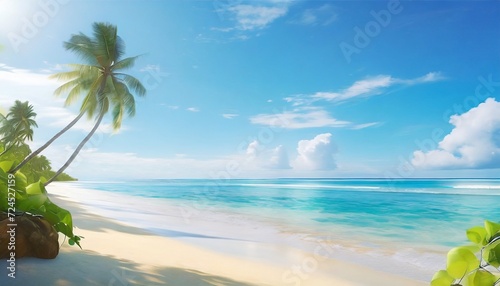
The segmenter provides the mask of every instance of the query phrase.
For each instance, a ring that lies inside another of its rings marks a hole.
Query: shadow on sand
[[[110,256],[106,256],[88,251],[63,251],[55,260],[44,260],[33,258],[24,258],[17,261],[15,279],[7,277],[6,261],[1,261],[0,285],[17,285],[21,286],[28,285],[53,286],[86,285],[107,285],[111,286],[144,285],[200,286],[211,285],[246,286],[257,286],[249,283],[232,280],[224,277],[209,275],[195,270],[167,267],[148,269],[147,273],[142,270],[143,266],[131,261],[118,260]]]

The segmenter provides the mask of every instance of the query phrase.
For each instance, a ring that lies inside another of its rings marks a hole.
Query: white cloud
[[[325,4],[317,8],[313,8],[304,10],[300,17],[299,23],[305,25],[321,25],[325,26],[330,24],[336,20],[338,16],[335,12],[332,6],[328,4]]]
[[[275,148],[271,149],[267,148],[261,144],[257,140],[253,140],[255,141],[250,142],[246,150],[246,159],[244,160],[247,164],[247,168],[249,166],[254,169],[258,169],[262,168],[267,169],[290,169],[290,165],[287,152],[284,146],[280,145]]]
[[[16,68],[0,63],[0,82],[7,82],[11,84],[16,84],[28,86],[45,87],[57,87],[57,83],[55,80],[49,79],[50,74],[46,73],[37,73],[29,70]]]
[[[258,1],[242,0],[237,1],[216,1],[214,5],[216,11],[221,21],[231,21],[231,27],[212,27],[211,30],[227,33],[229,32],[234,33],[232,40],[246,40],[251,37],[247,33],[254,32],[258,32],[270,26],[273,22],[287,14],[290,6],[295,1],[289,0],[285,0],[281,1],[277,0],[262,0]]]
[[[391,76],[383,75],[372,77],[357,81],[349,87],[339,92],[318,92],[312,95],[313,98],[317,98],[329,100],[334,101],[341,101],[349,99],[360,96],[368,96],[373,95],[380,94],[382,88],[388,87],[394,84],[394,80]]]
[[[223,116],[223,117],[227,119],[232,119],[240,115],[232,113],[226,113],[221,115]]]
[[[366,78],[355,82],[349,87],[336,92],[318,92],[308,95],[297,95],[284,98],[284,100],[296,106],[304,105],[308,105],[317,101],[322,100],[337,102],[349,100],[358,97],[367,97],[382,94],[388,88],[397,85],[401,85],[406,86],[426,83],[438,81],[445,79],[439,72],[432,72],[420,77],[412,79],[403,79],[395,78],[389,75],[379,75]]]
[[[280,145],[279,146],[272,150],[268,167],[274,169],[291,169],[287,151],[286,150],[284,146]]]
[[[101,151],[96,147],[100,144],[87,144],[66,172],[82,180],[88,180],[137,179],[178,178],[210,178],[214,179],[223,178],[259,177],[258,178],[279,176],[285,171],[290,168],[286,151],[281,145],[271,150],[255,141],[250,143],[247,149],[248,153],[205,159],[193,158],[185,154],[175,154],[170,157],[143,157],[138,154],[130,152],[115,152]],[[61,166],[73,151],[74,147],[66,145],[52,145],[44,152],[56,168]]]
[[[177,154],[171,158],[143,157],[137,154],[133,153],[103,152],[96,149],[87,148],[83,150],[72,165],[68,168],[67,173],[84,180],[89,179],[95,180],[102,179],[126,179],[137,178],[146,179],[169,178],[210,178],[215,171],[219,170],[225,170],[228,160],[222,159],[202,160],[190,158],[186,156]],[[56,155],[49,152],[48,157],[52,159]],[[69,150],[65,153],[70,154]],[[58,152],[61,153],[61,148]]]
[[[350,124],[350,122],[342,121],[332,118],[328,112],[320,108],[312,107],[306,108],[299,108],[292,111],[284,111],[283,113],[271,114],[260,114],[250,118],[251,123],[261,125],[265,125],[273,127],[289,129],[314,128],[315,127],[344,127]]]
[[[287,7],[282,5],[278,6],[271,6],[253,5],[247,4],[249,5],[237,5],[229,8],[228,11],[234,14],[237,22],[237,29],[245,31],[262,29],[266,27],[271,23],[277,19],[283,16],[287,13]]]
[[[246,154],[251,158],[256,158],[259,154],[259,149],[261,148],[258,141],[256,140],[255,140],[250,143],[249,144],[246,150]]]
[[[407,86],[443,80],[445,78],[438,72],[431,72],[423,76],[411,79],[401,79],[386,75],[380,75],[366,78],[355,82],[349,87],[337,92],[317,92],[313,94],[301,94],[283,98],[295,108],[293,110],[277,114],[260,114],[250,118],[252,123],[257,124],[290,129],[321,127],[349,127],[354,130],[358,130],[378,125],[379,123],[375,122],[360,124],[355,124],[348,121],[335,119],[322,107],[314,106],[320,101],[340,102],[353,99],[359,97],[366,97],[381,94],[391,87],[397,85]]]
[[[200,111],[199,108],[194,107],[190,107],[186,109],[187,111],[194,112],[199,112]]]
[[[444,76],[439,72],[429,72],[429,73],[423,76],[413,79],[403,80],[405,79],[395,79],[395,82],[398,83],[409,85],[419,84],[444,80],[447,78]]]
[[[297,169],[316,170],[331,170],[336,168],[336,163],[334,159],[334,155],[337,151],[336,146],[331,142],[331,138],[332,134],[328,133],[323,133],[325,134],[320,134],[311,140],[302,140],[298,142],[297,153],[298,151],[298,156],[294,162],[293,167]]]
[[[452,115],[449,122],[454,126],[452,131],[439,143],[437,148],[432,150],[418,150],[413,153],[412,165],[420,168],[439,169],[444,169],[473,168],[477,169],[486,168],[500,168],[500,103],[493,98],[488,98],[485,102],[460,115]]]
[[[315,107],[313,103],[324,100],[334,102],[340,102],[359,97],[366,97],[381,94],[390,87],[396,85],[401,85],[406,86],[443,80],[445,78],[438,72],[431,72],[423,76],[411,79],[401,79],[386,75],[379,75],[356,81],[349,87],[337,92],[317,92],[313,94],[302,94],[286,97],[283,99],[296,108],[291,111],[287,111],[277,114],[261,114],[250,117],[250,121],[254,124],[290,129],[294,129],[320,127],[350,127],[354,130],[358,130],[377,125],[377,122],[353,125],[352,122],[335,119],[322,107]]]
[[[352,128],[351,126],[351,129],[356,130],[364,129],[367,128],[379,125],[381,123],[379,122],[372,122],[368,123],[354,125]]]

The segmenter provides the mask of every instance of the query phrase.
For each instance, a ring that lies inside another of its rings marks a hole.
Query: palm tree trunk
[[[56,172],[54,176],[47,181],[44,185],[46,186],[56,179],[57,176],[64,172],[64,171],[72,162],[87,142],[93,135],[99,126],[105,114],[104,112],[101,112],[93,128],[90,132],[82,141],[78,146],[71,156],[61,168]]]
[[[76,118],[72,121],[63,129],[55,135],[48,141],[42,146],[35,151],[28,155],[23,161],[9,172],[14,173],[23,167],[26,163],[39,154],[45,149],[54,141],[64,133],[67,131],[77,123],[81,118],[84,114],[83,110]]]

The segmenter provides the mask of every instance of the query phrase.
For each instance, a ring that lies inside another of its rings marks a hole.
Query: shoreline
[[[74,196],[63,196],[65,184],[55,184],[48,189],[51,199],[59,205],[71,211],[76,228],[74,233],[85,237],[81,242],[83,250],[64,242],[58,257],[54,260],[21,259],[18,263],[18,277],[12,282],[21,284],[31,279],[41,279],[46,281],[47,285],[80,285],[83,278],[90,285],[129,285],[164,285],[167,280],[172,285],[345,285],[427,285],[428,283],[407,278],[373,269],[347,261],[331,258],[332,249],[327,246],[317,246],[309,252],[302,249],[292,247],[285,243],[258,241],[250,239],[244,240],[231,237],[202,235],[193,232],[193,226],[179,229],[179,225],[169,233],[162,235],[105,217],[88,210],[87,206]]]

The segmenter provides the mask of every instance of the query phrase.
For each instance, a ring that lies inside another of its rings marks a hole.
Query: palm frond
[[[76,78],[80,76],[80,72],[77,70],[74,70],[70,71],[62,72],[50,75],[49,78],[58,80],[63,81],[71,80]]]
[[[114,26],[108,23],[94,23],[93,28],[95,41],[94,42],[94,48],[93,52],[99,64],[104,67],[109,67],[116,59],[116,52],[117,30],[116,26]]]
[[[139,96],[145,96],[147,91],[146,90],[146,89],[138,79],[132,76],[125,74],[121,73],[116,75],[120,75],[125,83]]]
[[[58,96],[69,90],[70,90],[76,86],[77,86],[80,81],[78,78],[77,78],[63,84],[57,88],[54,92],[55,95]]]
[[[112,67],[113,70],[118,70],[132,68],[130,67],[134,66],[135,62],[139,56],[136,56],[132,57],[126,58],[114,64]]]
[[[64,106],[65,104],[66,108],[68,106],[75,102],[79,97],[81,95],[82,95],[85,90],[85,87],[83,83],[78,83],[80,84],[73,85],[73,87],[68,94],[66,98]]]
[[[92,82],[97,78],[99,74],[99,70],[93,66],[79,65],[75,65],[72,67],[78,70],[66,73],[72,73],[67,77],[74,76],[70,81],[65,83],[56,89],[54,93],[58,96],[68,91],[69,91],[65,102],[65,106],[67,106],[74,102],[82,93],[90,87]]]
[[[123,118],[124,109],[122,104],[116,104],[113,109],[112,115],[113,121],[112,119],[113,125],[113,129],[116,130],[120,129],[121,127],[122,122]]]
[[[64,43],[65,49],[71,51],[75,53],[88,63],[91,64],[97,64],[96,59],[94,53],[94,43],[89,37],[82,33],[76,35],[72,35],[69,41]]]
[[[116,37],[115,52],[115,62],[116,62],[120,61],[125,53],[125,43],[120,36],[117,35]]]
[[[130,93],[129,92],[124,95],[124,104],[127,110],[128,116],[131,117],[135,116],[136,110],[135,105],[136,107],[134,96]]]
[[[101,82],[103,79],[102,75],[92,82],[87,90],[87,92],[86,96],[85,96],[80,109],[80,112],[86,112],[89,119],[91,119],[94,115],[99,105],[98,99],[98,95],[101,84]]]
[[[133,96],[130,92],[126,84],[122,82],[117,78],[113,79],[115,90],[115,92],[109,96],[114,107],[112,112],[113,126],[114,130],[118,130],[120,128],[125,115],[131,116],[135,116],[135,101]]]

